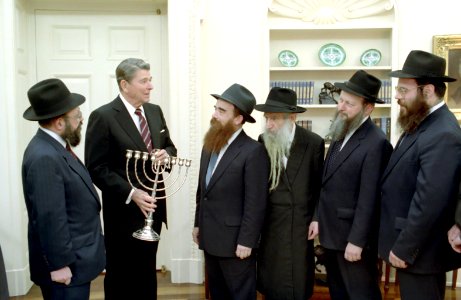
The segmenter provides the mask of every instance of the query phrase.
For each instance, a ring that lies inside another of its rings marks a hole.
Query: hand
[[[455,252],[461,253],[461,231],[459,227],[456,224],[451,227],[447,234],[448,236],[448,241]]]
[[[318,226],[318,222],[316,221],[312,221],[309,226],[308,236],[308,240],[312,240],[316,237],[318,236],[319,232]]]
[[[397,268],[406,268],[408,267],[407,263],[399,258],[391,251],[390,252],[389,257],[389,261],[392,265],[393,266]]]
[[[156,207],[155,203],[157,201],[146,192],[142,190],[138,189],[136,189],[133,194],[131,198],[138,206],[146,218],[149,212],[154,212]]]
[[[51,280],[55,282],[62,283],[66,285],[69,285],[71,281],[72,275],[72,273],[69,267],[67,266],[65,267],[55,271],[50,272],[51,276]]]
[[[344,257],[347,261],[351,262],[355,262],[361,260],[361,255],[363,248],[355,245],[349,242],[346,247]]]
[[[240,259],[244,259],[250,256],[251,254],[252,249],[241,245],[237,245],[236,254],[236,256],[240,258]]]
[[[169,158],[169,154],[167,153],[165,149],[157,149],[153,150],[155,155],[155,159],[154,163],[158,163],[161,165],[165,164],[166,160],[167,159]]]
[[[198,245],[199,245],[199,229],[198,227],[194,227],[192,233],[192,237],[194,242]]]

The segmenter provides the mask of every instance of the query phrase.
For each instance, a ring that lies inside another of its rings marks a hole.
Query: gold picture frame
[[[461,120],[461,34],[459,35],[437,35],[433,37],[433,53],[446,59],[447,65],[445,74],[458,80],[454,82],[447,83],[447,90],[445,94],[445,101],[450,109],[455,115],[460,122]]]

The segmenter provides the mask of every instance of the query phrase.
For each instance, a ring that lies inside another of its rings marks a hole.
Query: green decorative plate
[[[361,55],[360,62],[365,66],[374,66],[378,64],[380,62],[381,58],[381,53],[379,50],[375,49],[368,49]]]
[[[318,54],[320,59],[322,63],[328,66],[336,66],[340,65],[344,62],[346,58],[346,54],[344,50],[340,45],[332,43],[330,43],[321,47]]]
[[[278,59],[283,66],[288,67],[295,67],[298,63],[298,58],[295,53],[289,50],[282,50],[278,55]]]

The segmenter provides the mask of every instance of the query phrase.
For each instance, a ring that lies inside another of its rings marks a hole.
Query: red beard
[[[218,153],[227,143],[229,139],[232,135],[237,129],[230,121],[223,125],[218,121],[216,119],[212,118],[210,122],[210,127],[205,135],[204,140],[204,144],[203,146],[206,151],[211,153],[213,152]]]

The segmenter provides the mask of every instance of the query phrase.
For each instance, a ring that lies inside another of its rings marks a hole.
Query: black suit
[[[137,240],[131,236],[133,232],[143,227],[145,218],[141,211],[135,202],[125,203],[132,189],[126,177],[126,150],[129,149],[147,152],[147,148],[136,126],[121,99],[117,97],[116,99],[92,112],[89,119],[86,138],[85,161],[95,185],[102,191],[104,224],[107,258],[105,285],[106,299],[156,299],[156,253],[159,242],[149,242]],[[153,147],[159,149],[165,149],[171,157],[176,155],[176,149],[169,136],[169,132],[161,108],[157,105],[146,103],[143,107],[151,135]],[[159,200],[154,215],[154,230],[160,234],[162,222],[166,222],[166,200]],[[132,158],[129,170],[131,182],[138,188],[143,189],[137,182],[134,172],[134,163]],[[141,176],[146,186],[154,186],[145,177]],[[138,173],[142,169],[141,159],[138,161]],[[149,161],[145,169],[150,170]],[[154,178],[154,174],[149,173],[150,178]],[[163,196],[161,192],[156,196]],[[157,186],[160,190],[163,185]]]
[[[368,299],[381,299],[378,283],[377,258],[377,246],[379,195],[380,191],[379,186],[381,176],[386,166],[392,151],[392,147],[381,130],[368,118],[353,134],[336,157],[334,163],[330,162],[332,150],[337,142],[333,143],[330,147],[326,158],[323,176],[322,187],[318,209],[319,233],[320,242],[327,250],[328,257],[326,267],[330,289],[331,299]],[[362,257],[360,261],[354,262],[345,261],[344,254],[348,242],[362,248]]]
[[[29,257],[31,280],[39,286],[47,287],[56,286],[51,280],[50,272],[69,266],[72,272],[71,287],[87,284],[97,277],[105,266],[104,243],[99,215],[101,207],[100,201],[87,170],[82,163],[75,158],[56,140],[40,128],[25,150],[22,168],[22,178],[25,201],[29,217],[28,231]]]
[[[435,299],[440,296],[428,293],[438,289],[444,294],[444,285],[445,271],[456,267],[457,261],[452,259],[452,254],[456,254],[449,245],[447,239],[447,232],[454,222],[454,214],[461,175],[461,131],[454,115],[444,105],[431,114],[420,124],[415,132],[406,136],[393,153],[382,179],[382,193],[381,220],[379,240],[379,253],[382,258],[388,261],[390,251],[408,264],[407,268],[400,271],[404,277],[400,277],[401,295],[410,288],[412,296],[407,299]],[[439,282],[444,281],[438,286],[422,282],[419,275],[427,275],[432,276]],[[424,289],[429,288],[429,292]]]
[[[258,290],[264,294],[267,300],[297,299],[304,300],[312,297],[314,282],[314,263],[313,242],[307,239],[308,228],[313,216],[319,197],[324,154],[324,140],[316,134],[296,126],[293,140],[286,168],[282,173],[278,186],[270,194],[261,239],[261,243],[258,253]]]
[[[251,257],[242,260],[236,257],[236,249],[238,244],[251,248],[257,248],[264,217],[268,190],[268,181],[269,163],[264,146],[246,135],[243,130],[229,146],[216,167],[207,187],[205,180],[210,154],[203,150],[201,156],[199,179],[196,201],[195,227],[199,227],[199,248],[205,251],[206,266],[209,275],[211,296],[214,299],[256,299],[256,279],[254,250]]]

